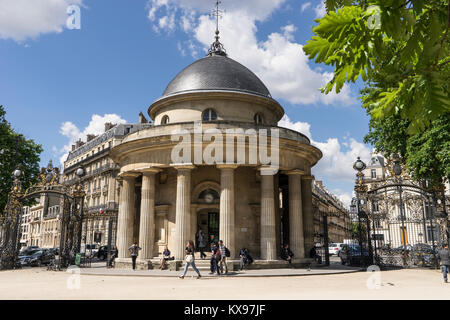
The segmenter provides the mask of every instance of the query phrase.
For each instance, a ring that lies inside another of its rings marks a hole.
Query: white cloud
[[[325,1],[321,0],[320,2],[314,9],[316,16],[316,18],[321,18],[325,16],[327,12],[326,9],[325,5]]]
[[[81,130],[74,124],[69,121],[63,123],[60,128],[60,133],[69,139],[68,143],[62,148],[57,151],[60,156],[60,164],[62,165],[67,158],[68,154],[71,149],[71,146],[77,142],[80,139],[85,142],[88,134],[99,135],[104,132],[104,124],[109,122],[115,124],[122,124],[126,123],[126,120],[122,119],[119,115],[115,114],[106,114],[102,116],[94,114],[91,119],[87,127]],[[55,147],[53,147],[54,153],[55,151]]]
[[[308,137],[310,139],[311,139],[311,135],[310,130],[311,125],[309,123],[305,122],[292,122],[289,117],[286,115],[279,121],[278,126],[281,127],[287,128],[301,133]]]
[[[343,203],[346,208],[349,208],[351,204],[351,201],[353,197],[353,193],[343,191],[340,189],[334,189],[330,191],[333,194]]]
[[[29,38],[36,39],[40,34],[51,33],[60,33],[62,32],[68,18],[67,9],[69,5],[82,5],[82,0],[17,0],[0,0],[0,38],[5,39],[12,39],[18,42],[22,42]]]
[[[327,177],[330,180],[336,181],[353,182],[355,177],[355,172],[352,165],[359,155],[363,161],[367,162],[371,156],[371,149],[364,144],[348,136],[343,137],[342,142],[337,138],[330,138],[325,142],[315,141],[312,137],[310,131],[310,124],[303,122],[292,122],[286,114],[278,125],[284,127],[303,133],[311,139],[311,144],[315,146],[321,150],[323,154],[323,158],[319,162],[313,169],[313,174],[315,174],[319,180],[323,177]]]
[[[352,96],[350,89],[346,84],[340,94],[332,93],[324,95],[318,89],[326,84],[332,77],[331,73],[311,68],[308,59],[302,49],[302,45],[295,42],[294,37],[296,26],[291,24],[285,26],[278,32],[274,32],[262,40],[257,38],[257,22],[263,22],[283,4],[286,0],[250,0],[246,1],[230,0],[226,2],[226,12],[220,22],[221,39],[231,58],[235,59],[249,68],[259,76],[268,87],[274,97],[284,99],[294,104],[307,104],[322,103],[328,105],[346,105],[357,102]],[[214,39],[215,21],[209,14],[212,8],[211,3],[200,0],[153,0],[148,2],[149,18],[153,23],[154,29],[159,32],[161,28],[159,20],[173,13],[178,21],[173,23],[186,33],[190,47],[185,46],[190,50],[193,57],[197,57],[199,52],[205,52]],[[169,33],[173,31],[166,28],[163,30]]]
[[[303,4],[302,4],[301,8],[301,12],[303,12],[311,6],[311,2],[307,2]]]

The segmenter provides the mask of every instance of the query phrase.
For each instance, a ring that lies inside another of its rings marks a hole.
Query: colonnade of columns
[[[301,170],[294,170],[285,173],[289,175],[289,198],[290,246],[296,258],[305,258],[305,249],[313,245],[313,228],[311,184],[310,176],[305,176]],[[274,173],[269,169],[261,168],[261,191],[260,238],[261,260],[277,260],[276,221],[276,196],[278,196],[274,191]],[[176,260],[182,260],[184,256],[184,249],[191,233],[190,227],[191,215],[191,173],[195,166],[189,165],[173,166],[177,171],[175,233],[175,245],[173,252]],[[154,257],[155,221],[155,195],[156,181],[155,176],[159,169],[149,169],[143,171],[141,198],[139,236],[139,245],[142,249],[139,255],[139,260],[148,260]],[[236,258],[237,248],[235,241],[235,191],[234,180],[236,165],[218,165],[221,172],[220,208],[220,237],[230,250],[231,259]],[[126,173],[121,175],[123,179],[123,185],[120,198],[118,218],[117,243],[119,254],[119,259],[129,257],[128,247],[133,243],[133,229],[135,213],[135,181],[139,174],[135,173]]]

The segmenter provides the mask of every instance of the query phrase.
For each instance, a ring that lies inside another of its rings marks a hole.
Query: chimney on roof
[[[76,145],[72,145],[71,148],[72,146],[72,151],[75,151],[76,147]]]
[[[109,122],[107,123],[105,123],[105,132],[106,132],[115,127],[117,125]]]
[[[138,122],[139,124],[143,124],[148,123],[148,120],[147,119],[142,112],[140,112]]]
[[[76,149],[77,149],[84,145],[84,143],[80,138],[76,143]]]
[[[87,137],[87,142],[89,142],[96,138],[96,135],[90,134],[88,134]]]

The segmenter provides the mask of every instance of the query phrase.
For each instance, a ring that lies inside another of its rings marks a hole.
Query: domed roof
[[[270,92],[261,80],[250,70],[241,64],[229,58],[225,55],[217,54],[212,54],[195,62],[180,72],[169,84],[163,94],[163,97],[187,92],[204,91],[232,91],[249,93],[271,98]]]

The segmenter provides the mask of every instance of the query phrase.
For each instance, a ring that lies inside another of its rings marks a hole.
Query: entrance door
[[[402,244],[403,246],[407,244],[408,242],[407,234],[406,229],[406,227],[400,227],[401,234],[401,238]]]
[[[217,240],[219,240],[219,213],[217,212],[209,212],[208,215],[208,236],[214,235]]]

